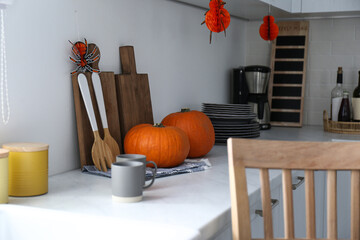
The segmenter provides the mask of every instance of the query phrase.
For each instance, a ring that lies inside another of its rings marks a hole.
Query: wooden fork
[[[107,167],[111,168],[111,162],[112,156],[110,148],[108,146],[101,138],[98,131],[98,128],[92,103],[88,83],[85,74],[78,74],[78,81],[87,112],[93,132],[94,136],[94,142],[92,148],[92,157],[94,164],[98,170],[102,171],[107,172]]]
[[[116,158],[116,156],[120,154],[120,151],[118,143],[115,140],[111,135],[109,129],[108,130],[108,125],[104,100],[101,82],[100,78],[98,73],[92,73],[92,80],[98,105],[102,123],[104,132],[104,141],[109,147],[111,149],[112,157],[110,165],[110,167],[112,162],[115,162]]]

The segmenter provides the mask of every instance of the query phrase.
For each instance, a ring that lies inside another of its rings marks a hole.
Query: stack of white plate
[[[256,120],[256,114],[252,112],[251,106],[247,104],[224,104],[206,103],[202,103],[202,112],[206,114],[210,119],[214,127],[215,133],[215,143],[226,143],[227,139],[231,137],[246,138],[260,137],[260,128],[258,123]]]

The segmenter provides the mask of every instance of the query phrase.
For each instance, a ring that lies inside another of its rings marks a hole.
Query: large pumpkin
[[[193,158],[200,157],[206,155],[212,148],[215,142],[215,134],[213,126],[209,118],[203,113],[199,111],[186,109],[182,109],[181,112],[172,113],[167,116],[162,120],[162,124],[168,126],[175,126],[183,130],[187,135],[189,139],[190,145],[190,149],[188,157]]]
[[[166,126],[159,124],[154,125],[148,124],[140,124],[130,129],[126,135],[124,141],[124,149],[126,154],[141,154],[146,155],[146,159],[149,161],[154,161],[158,167],[173,167],[183,163],[187,156],[190,148],[188,137],[182,130],[176,127]]]

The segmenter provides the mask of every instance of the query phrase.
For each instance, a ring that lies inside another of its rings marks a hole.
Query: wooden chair
[[[327,170],[327,239],[337,239],[336,170],[351,170],[351,239],[360,239],[360,143],[354,142],[314,142],[280,141],[235,139],[231,138],[228,141],[228,153],[231,199],[231,211],[232,217],[233,239],[251,239],[251,231],[249,205],[245,168],[258,168],[260,171],[261,193],[264,223],[264,233],[265,239],[273,239],[272,215],[270,194],[269,169],[282,169],[284,213],[284,235],[285,239],[295,239],[294,232],[294,221],[291,170],[304,170],[305,174],[306,239],[316,239],[315,214],[314,170]]]

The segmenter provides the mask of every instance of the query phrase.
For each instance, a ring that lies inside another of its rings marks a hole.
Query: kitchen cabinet
[[[272,212],[273,222],[274,238],[283,238],[284,234],[283,227],[284,229],[283,212],[282,207],[283,209],[281,190],[281,170],[270,170],[269,172],[270,178],[271,198],[273,202]],[[261,189],[259,188],[249,196],[250,210],[251,230],[252,234],[252,238],[264,238],[264,223],[262,215],[262,210]],[[248,184],[251,184],[252,178],[247,177]],[[251,169],[251,171],[256,172],[258,178],[258,169]],[[275,175],[277,177],[271,177]]]
[[[338,172],[338,230],[339,238],[344,239],[350,239],[350,172]],[[316,226],[316,234],[317,238],[326,238],[326,171],[315,171],[314,175],[315,181]],[[300,238],[306,238],[306,228],[305,205],[305,190],[304,183],[300,183],[293,191],[294,217],[295,233],[295,237]],[[274,238],[284,238],[283,199],[282,184],[278,184],[275,179],[271,185],[277,184],[271,191],[271,198],[280,201],[273,209],[273,218]],[[263,218],[259,215],[255,214],[255,211],[261,209],[261,202],[260,191],[254,194],[259,196],[254,196],[249,200],[252,203],[250,208],[251,216],[252,238],[263,238],[264,234],[263,225]],[[295,171],[293,174],[293,184],[298,183],[299,179],[296,177],[304,177],[304,171]],[[253,199],[258,198],[257,201]]]
[[[350,12],[354,15],[354,12],[360,11],[360,2],[357,0],[344,0],[340,1],[328,0],[315,0],[317,1],[309,0],[290,0],[292,1],[284,0],[271,0],[270,2],[272,6],[280,9],[290,13],[302,13],[306,14],[313,13],[325,13],[346,12]],[[269,0],[259,0],[265,4],[269,4]]]
[[[337,213],[338,215],[338,239],[350,239],[350,185],[350,171],[338,171],[337,176],[337,199],[338,209]],[[325,171],[315,171],[314,175],[315,179],[315,193],[316,215],[316,234],[317,238],[326,238],[326,234],[327,230],[326,221],[327,214],[326,213],[326,173]],[[293,191],[294,207],[295,231],[295,237],[300,238],[306,238],[306,232],[305,203],[305,194],[304,183],[299,188]],[[303,176],[303,172],[297,171],[296,176]]]
[[[350,172],[346,171],[339,171],[337,175],[338,177],[338,191],[337,195],[338,201],[338,236],[342,239],[350,239]],[[298,185],[293,191],[295,238],[306,238],[305,192],[304,182],[299,182],[298,177],[304,177],[304,171],[293,171],[293,185]],[[316,234],[317,238],[326,238],[326,182],[326,171],[314,171],[315,187],[316,221]],[[278,201],[272,212],[273,216],[273,222],[274,238],[284,238],[283,196],[281,177],[277,178],[271,182],[271,198]],[[260,189],[259,189],[249,197],[250,205],[250,213],[252,238],[264,238],[264,225],[263,217],[255,212],[262,209],[261,196]],[[222,235],[224,238],[216,238],[219,239],[231,239],[231,237],[225,237]]]
[[[292,128],[286,128],[286,133],[280,128],[272,128],[273,131],[262,132],[261,138],[270,140],[311,141],[360,141],[360,135],[337,134],[329,133],[323,131],[322,127],[311,127],[307,126],[300,129]],[[338,238],[345,239],[350,239],[350,171],[337,171],[337,194],[338,226]],[[315,184],[316,218],[316,230],[317,238],[325,238],[327,229],[326,224],[326,172],[324,171],[315,171]],[[296,237],[305,237],[305,223],[305,200],[304,185],[301,185],[297,190],[293,191],[295,225],[295,233]],[[301,174],[298,170],[296,174]],[[296,176],[294,173],[292,177]]]
[[[262,20],[263,16],[267,14],[269,7],[267,2],[265,3],[258,0],[238,0],[234,1],[226,1],[225,9],[227,9],[232,16],[238,18],[246,20]],[[204,9],[204,12],[209,9],[209,0],[171,0],[173,1],[182,3],[187,5]],[[278,17],[289,18],[291,17],[291,13],[285,11],[279,8],[274,7],[271,9],[272,15]],[[282,4],[286,4],[286,6],[290,7],[292,1],[282,0]]]
[[[338,200],[338,236],[342,239],[350,239],[350,173],[345,171],[340,171],[338,174],[338,192],[337,196]],[[315,181],[315,193],[316,215],[316,234],[317,238],[326,238],[326,171],[315,171],[314,175]],[[293,190],[294,217],[295,233],[295,237],[300,238],[306,238],[305,196],[305,192],[304,181]],[[283,238],[284,236],[283,198],[282,185],[280,181],[281,177],[280,177],[271,181],[271,198],[277,200],[278,204],[274,207],[272,212],[273,216],[273,220],[274,238]],[[252,236],[254,238],[264,238],[263,217],[255,212],[262,209],[260,189],[250,196],[250,212]],[[298,177],[304,177],[304,171],[293,171],[293,184],[299,183]]]
[[[311,0],[267,0],[239,0],[235,1],[226,1],[227,3],[225,7],[233,17],[249,20],[262,20],[263,16],[268,13],[269,1],[272,4],[271,13],[277,20],[296,18],[333,17],[352,17],[360,15],[360,1],[356,0],[344,0],[340,1],[328,0],[319,0],[315,1]],[[171,0],[174,1],[184,3],[191,6],[199,7],[204,9],[208,9],[209,0]]]
[[[329,0],[319,0],[315,1],[311,0],[301,0],[301,4],[302,2],[301,9],[293,9],[293,12],[296,12],[296,10],[300,10],[304,13],[308,13],[327,12],[351,12],[353,15],[355,11],[356,12],[360,11],[360,1],[356,0],[343,0],[339,1]],[[295,1],[299,1],[297,0],[293,0],[293,2]]]
[[[350,239],[350,171],[339,171],[337,175],[338,193],[337,192],[338,204],[338,239]],[[327,230],[326,225],[326,171],[314,171],[315,187],[316,221],[316,237],[325,239]],[[305,210],[305,189],[304,182],[301,182],[293,191],[294,216],[295,234],[295,238],[306,238],[306,218],[304,208]],[[278,204],[272,210],[273,218],[274,238],[284,238],[284,232],[283,204],[282,193],[282,185],[278,179],[274,179],[271,184],[274,185],[271,190],[271,198],[277,200]],[[252,238],[263,238],[264,236],[263,217],[255,213],[256,210],[262,210],[260,192],[259,190],[250,197],[250,210]],[[304,171],[293,171],[293,184],[299,183],[298,177],[304,177]],[[231,228],[228,228],[227,234],[223,234],[216,238],[218,240],[231,239]]]
[[[213,238],[210,239],[212,240],[231,240],[232,238],[232,229],[230,224],[229,226],[228,226],[222,231]]]
[[[296,185],[296,189],[293,190],[294,217],[295,229],[295,237],[300,238],[306,238],[306,232],[305,203],[305,194],[304,181],[300,181],[297,177],[304,177],[304,171],[293,171],[293,185]],[[283,196],[282,185],[279,178],[271,183],[272,187],[271,192],[271,197],[279,202],[272,210],[273,220],[274,238],[284,238]],[[325,208],[323,204],[324,198],[325,172],[315,172],[316,210],[317,237],[321,238],[325,238],[324,223],[324,214]],[[263,219],[261,216],[255,214],[254,208],[261,209],[261,200],[259,195],[259,200],[255,203],[253,203],[254,207],[250,207],[251,215],[252,238],[264,238]]]
[[[270,3],[272,7],[275,7],[284,11],[288,12],[292,12],[293,8],[294,2],[298,2],[295,0],[270,0],[272,1],[266,0],[258,0],[260,1],[267,5]]]
[[[356,135],[336,134],[325,132],[319,127],[303,127],[302,129],[288,128],[284,132],[282,128],[272,128],[272,131],[262,131],[261,138],[270,140],[319,141],[360,141],[360,136]],[[350,181],[351,179],[349,171],[337,171],[337,199],[338,229],[338,239],[350,239],[350,228],[351,224],[350,219]],[[314,171],[315,189],[316,221],[316,234],[317,238],[326,238],[326,234],[327,230],[326,221],[327,216],[326,209],[327,194],[326,189],[326,171]],[[300,238],[306,238],[305,200],[305,189],[304,184],[300,184],[293,192],[294,215],[295,237]],[[271,198],[279,200],[279,204],[273,209],[273,217],[274,237],[279,238],[284,236],[283,204],[282,193],[281,176],[271,182]],[[252,230],[253,238],[262,238],[264,234],[263,229],[263,221],[262,217],[253,214],[251,218]],[[252,195],[258,194],[258,199],[254,196],[250,196],[250,200],[255,206],[257,203],[257,208],[261,209],[261,205],[260,190]],[[304,177],[304,171],[292,171],[293,185],[298,182],[297,177]],[[250,207],[252,213],[255,207]]]
[[[252,238],[256,238],[259,239],[264,237],[264,230],[263,223],[263,219],[262,217],[258,215],[254,215],[254,216],[251,221],[251,234]]]
[[[350,220],[351,213],[350,208],[351,188],[350,190],[351,182],[350,171],[338,171],[337,174],[337,204],[338,210],[337,208],[338,222],[338,238],[341,239],[350,239],[350,233],[351,219]],[[326,210],[325,212],[325,217],[326,215]]]
[[[326,222],[324,217],[326,209],[326,204],[324,204],[326,201],[325,193],[326,185],[326,173],[323,171],[314,171],[315,187],[315,196],[316,216],[316,234],[317,238],[326,238],[326,233],[324,227]],[[294,217],[295,235],[296,238],[306,238],[306,230],[305,195],[305,187],[304,182],[295,189],[293,191]],[[297,171],[293,173],[293,184],[299,181],[298,177],[304,177],[304,171]],[[282,188],[281,190],[281,196],[282,194]]]

